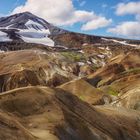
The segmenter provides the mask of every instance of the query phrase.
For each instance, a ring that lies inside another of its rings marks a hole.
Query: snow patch
[[[109,51],[111,49],[107,46],[106,50]]]
[[[138,45],[134,44],[130,44],[125,41],[121,41],[113,39],[100,38],[103,40],[107,41],[111,41],[124,45],[126,45],[134,47],[138,47]]]
[[[33,29],[27,29],[21,30],[18,32],[16,32],[20,35],[25,36],[23,37],[36,38],[40,38],[47,37],[50,33],[51,32],[47,29],[48,30],[38,30],[38,31],[32,28]]]
[[[4,53],[6,51],[0,50],[0,53]]]
[[[44,24],[46,24],[46,22],[41,19],[39,19],[37,20]]]
[[[104,38],[100,38],[105,41],[109,41],[109,39]]]
[[[100,54],[101,55],[96,55],[99,57],[103,59],[105,58],[105,56]]]
[[[81,51],[77,51],[84,54],[84,51],[83,50],[79,50]]]
[[[85,65],[85,63],[83,62],[78,62],[78,65],[81,66]]]
[[[136,47],[138,46],[134,44],[130,44],[125,41],[121,41],[115,40],[112,39],[113,42],[116,42],[121,44],[130,46],[135,47]]]
[[[87,61],[87,64],[93,64],[89,61]]]
[[[49,38],[48,37],[48,36],[50,33],[49,29],[35,30],[37,29],[32,28],[28,29],[20,30],[20,31],[16,33],[19,34],[22,40],[28,43],[32,43],[41,44],[49,46],[54,46],[55,42],[54,44],[54,41]]]
[[[28,29],[32,29],[31,28],[38,30],[45,30],[45,27],[42,25],[38,23],[33,21],[34,20],[27,20],[29,21],[25,23],[27,24],[25,24]]]
[[[82,46],[87,46],[89,44],[87,43],[83,43]]]
[[[2,42],[13,41],[8,37],[7,33],[5,33],[1,31],[0,32],[0,42]]]
[[[54,46],[54,41],[47,37],[41,38],[32,38],[21,36],[21,40],[22,38],[25,42],[30,43],[32,43],[41,44],[49,46]]]
[[[100,47],[99,48],[99,49],[104,50],[106,48]]]

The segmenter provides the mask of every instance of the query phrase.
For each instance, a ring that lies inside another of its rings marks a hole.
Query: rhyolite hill
[[[140,140],[140,40],[129,40],[119,38],[87,35],[64,30],[49,23],[43,19],[36,16],[28,12],[24,12],[7,17],[0,18],[0,140]]]

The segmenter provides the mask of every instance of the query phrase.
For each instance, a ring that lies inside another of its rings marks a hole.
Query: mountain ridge
[[[61,28],[57,27],[52,24],[49,23],[45,20],[29,12],[22,12],[24,13],[20,13],[6,17],[4,17],[0,18],[0,31],[3,32],[5,32],[7,34],[7,38],[5,40],[8,40],[8,37],[11,37],[11,33],[15,35],[15,39],[13,37],[12,40],[20,40],[29,43],[41,44],[49,46],[60,46],[69,47],[67,43],[65,43],[65,39],[63,39],[63,35],[69,37],[67,38],[71,41],[74,38],[78,38],[75,40],[79,41],[79,44],[77,45],[90,44],[94,44],[96,45],[97,43],[104,44],[102,43],[114,42],[119,45],[124,44],[122,45],[129,46],[136,46],[140,44],[140,40],[134,40],[126,39],[111,37],[98,36],[94,35],[90,35],[79,33],[68,31]],[[10,40],[12,38],[9,38],[9,42]],[[1,43],[2,41],[2,40],[0,41]],[[80,42],[81,39],[81,44]],[[2,37],[2,33],[1,34]],[[3,41],[4,42],[4,38]],[[83,41],[84,39],[84,43]]]

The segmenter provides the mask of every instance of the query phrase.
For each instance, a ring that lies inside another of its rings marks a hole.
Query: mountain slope
[[[12,135],[13,136],[9,135],[3,131],[0,131],[0,139],[8,140],[9,139],[14,140],[20,137],[24,140],[32,140],[33,138],[37,140],[85,140],[85,138],[88,140],[129,140],[127,139],[134,140],[138,140],[140,137],[140,129],[139,120],[140,113],[132,110],[128,110],[119,108],[105,107],[98,106],[92,107],[86,103],[82,101],[73,95],[66,92],[62,90],[47,88],[49,87],[29,87],[25,88],[22,88],[3,93],[0,97],[1,97],[0,102],[0,118],[2,118],[1,123],[7,133],[10,129]],[[18,133],[14,133],[14,129],[18,130]],[[7,124],[5,129],[4,124]],[[5,111],[7,113],[1,113]],[[13,122],[9,122],[10,119]],[[18,120],[15,122],[12,120]],[[14,126],[13,130],[11,126]]]
[[[48,37],[50,34],[53,35],[64,33],[67,32],[50,24],[44,20],[28,12],[24,12],[26,13],[22,13],[18,14],[3,18],[0,18],[0,28],[3,32],[8,33],[8,36],[10,36],[11,32],[13,32],[17,38],[21,39],[26,42],[29,43],[33,43],[42,44],[50,46],[54,46],[54,41],[52,40]]]

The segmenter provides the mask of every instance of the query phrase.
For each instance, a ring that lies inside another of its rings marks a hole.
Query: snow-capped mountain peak
[[[23,12],[25,13],[21,13],[13,15],[8,17],[0,18],[0,27],[3,28],[1,27],[5,28],[3,27],[7,28],[5,27],[12,28],[23,29],[27,29],[27,26],[25,26],[31,23],[34,24],[39,24],[45,28],[49,28],[47,26],[51,25],[43,19],[40,18],[28,12]]]
[[[0,28],[1,32],[3,32],[3,35],[9,31],[9,30],[15,33],[19,38],[25,42],[32,43],[42,44],[45,45],[50,46],[54,46],[54,41],[47,36],[51,35],[55,35],[60,34],[66,32],[64,30],[54,26],[43,19],[36,16],[28,12],[23,12],[25,13],[21,13],[17,14],[7,17],[0,18]],[[6,39],[3,39],[3,41],[6,40]],[[2,35],[2,33],[0,34]],[[4,38],[4,36],[2,37]],[[10,38],[9,39],[10,41]]]

